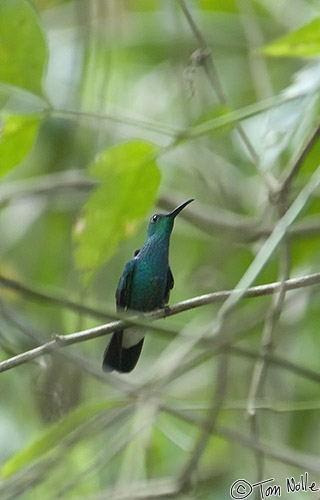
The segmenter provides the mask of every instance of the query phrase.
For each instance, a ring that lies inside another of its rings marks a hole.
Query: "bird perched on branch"
[[[147,312],[163,307],[168,303],[170,291],[174,285],[174,279],[168,262],[170,237],[173,228],[175,217],[194,199],[189,199],[181,204],[172,211],[166,214],[155,214],[150,218],[146,240],[142,248],[135,251],[133,259],[128,262],[120,279],[116,292],[116,300],[117,310],[127,310]],[[129,372],[133,370],[139,358],[144,340],[144,332],[135,327],[131,327],[124,330],[115,332],[112,336],[111,340],[105,351],[103,361],[103,367],[104,371],[115,370],[122,372]]]

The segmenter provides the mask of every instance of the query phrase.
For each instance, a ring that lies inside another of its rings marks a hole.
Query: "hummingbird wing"
[[[164,304],[167,304],[169,301],[170,294],[170,290],[174,287],[174,280],[170,267],[168,266],[167,278],[167,282],[166,287],[164,299]]]
[[[134,272],[135,266],[135,262],[132,258],[126,265],[123,273],[120,279],[116,292],[116,301],[117,309],[121,308],[125,310],[129,307],[130,302],[131,288]]]
[[[118,331],[113,334],[110,342],[104,354],[103,364],[103,368],[105,371],[116,370],[120,372],[130,372],[135,366],[139,358],[143,343],[143,338],[133,345],[129,347],[124,347],[124,331]],[[134,274],[136,261],[132,258],[126,265],[123,273],[120,279],[116,292],[116,301],[117,309],[122,309],[126,310],[130,305],[130,299],[132,286],[132,282]],[[129,331],[127,335],[131,335]]]

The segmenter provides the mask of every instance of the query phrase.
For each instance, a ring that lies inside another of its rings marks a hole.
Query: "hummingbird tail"
[[[124,348],[122,340],[123,335],[123,331],[119,331],[114,333],[109,344],[104,353],[103,362],[103,370],[106,371],[116,370],[120,372],[126,373],[132,371],[136,365],[140,355],[142,349],[144,338],[134,345],[128,348]]]

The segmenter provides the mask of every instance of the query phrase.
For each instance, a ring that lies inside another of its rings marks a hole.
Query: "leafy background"
[[[114,292],[126,261],[144,241],[148,218],[154,211],[170,209],[191,196],[196,201],[176,220],[169,257],[175,280],[170,304],[207,293],[305,276],[319,269],[319,156],[320,21],[318,0],[33,0],[0,0],[0,95],[1,117],[0,166],[0,358],[0,425],[1,499],[122,499],[163,498],[195,499],[230,498],[230,485],[240,477],[252,483],[273,477],[282,487],[282,496],[287,496],[285,478],[309,472],[320,488],[319,433],[319,288],[307,286],[286,293],[283,286],[277,295],[241,300],[233,295],[227,301],[195,308],[149,325],[144,351],[137,367],[130,375],[104,374],[101,369],[102,356],[108,337],[96,338],[31,356],[29,350],[49,342],[55,334],[66,335],[101,325],[114,318]],[[307,491],[302,498],[320,498],[318,493]],[[26,359],[13,357],[26,352]]]

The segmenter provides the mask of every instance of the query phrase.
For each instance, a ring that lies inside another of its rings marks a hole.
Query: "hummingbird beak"
[[[169,217],[175,218],[187,205],[193,201],[194,201],[194,199],[190,199],[182,203],[172,211],[167,214],[168,218]]]

